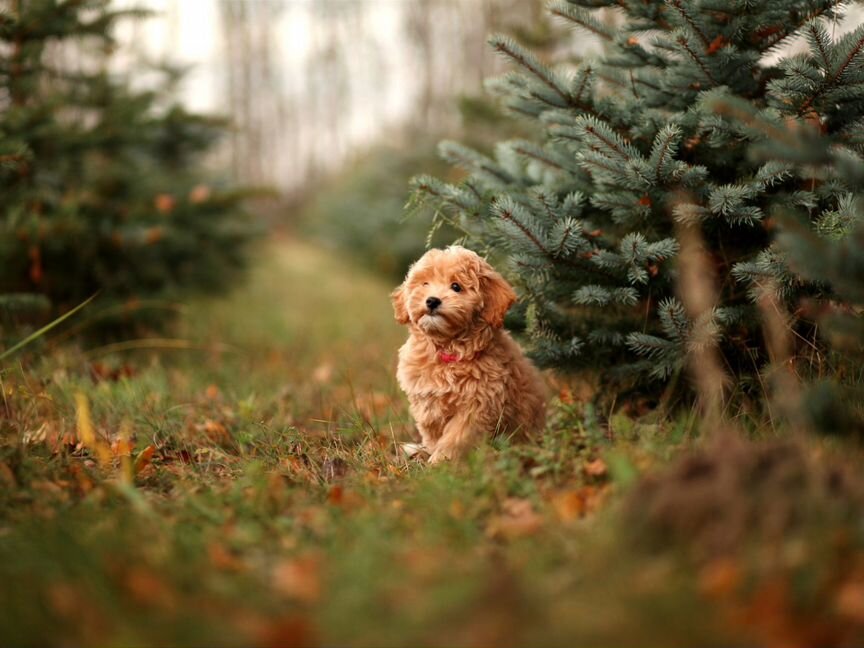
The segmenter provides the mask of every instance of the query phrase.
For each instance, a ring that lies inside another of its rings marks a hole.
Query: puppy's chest
[[[431,396],[436,395],[442,397],[450,394],[455,395],[473,390],[478,378],[464,371],[453,370],[448,367],[437,367],[431,370],[409,372],[408,379],[407,391],[414,394]]]
[[[419,371],[408,376],[406,391],[411,401],[416,405],[422,404],[425,409],[434,409],[448,415],[475,402],[481,393],[487,397],[504,388],[495,372],[484,371],[482,366],[462,367],[444,365],[436,367],[431,371]]]

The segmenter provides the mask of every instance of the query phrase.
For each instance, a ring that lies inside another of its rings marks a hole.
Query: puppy
[[[410,409],[432,463],[462,456],[484,437],[502,433],[530,434],[541,431],[545,422],[545,397],[540,375],[508,333],[502,329],[504,316],[517,297],[512,288],[481,256],[459,245],[430,250],[410,268],[404,281],[391,295],[397,322],[409,326],[409,338],[399,351],[397,378],[410,403]]]

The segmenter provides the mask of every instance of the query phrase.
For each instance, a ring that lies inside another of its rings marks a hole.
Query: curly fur
[[[501,433],[528,435],[542,430],[545,420],[545,399],[541,376],[508,333],[502,329],[504,316],[517,297],[512,288],[481,256],[460,246],[452,246],[442,250],[430,250],[410,268],[404,281],[391,295],[397,321],[409,327],[410,337],[400,350],[397,376],[400,386],[409,398],[411,412],[432,463],[461,456],[485,437]],[[428,297],[437,297],[442,303],[433,312],[425,305]],[[462,291],[452,290],[452,283],[458,283]]]

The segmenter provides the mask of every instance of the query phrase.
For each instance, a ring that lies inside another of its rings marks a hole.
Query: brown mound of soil
[[[695,558],[709,558],[734,552],[750,541],[766,542],[781,541],[791,533],[818,525],[821,529],[853,530],[860,522],[864,509],[864,481],[851,468],[835,458],[796,442],[748,442],[735,437],[725,437],[682,455],[663,472],[646,478],[631,493],[626,508],[626,516],[639,540],[659,549],[678,544]]]

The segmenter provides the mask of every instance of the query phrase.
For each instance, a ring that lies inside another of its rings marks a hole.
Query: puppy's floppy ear
[[[500,274],[489,267],[481,277],[481,285],[483,293],[484,305],[482,313],[483,319],[492,326],[496,328],[503,326],[504,316],[515,301],[517,297],[512,287]]]
[[[390,295],[394,310],[395,318],[398,323],[403,325],[408,323],[410,318],[407,310],[405,290],[405,283],[396,288]]]

